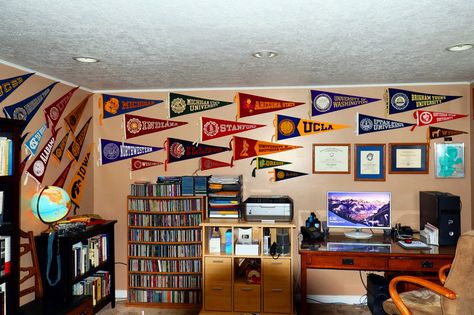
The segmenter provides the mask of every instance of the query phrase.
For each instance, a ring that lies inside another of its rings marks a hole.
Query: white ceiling
[[[238,87],[297,86],[439,82],[472,82],[474,78],[474,49],[458,53],[446,52],[446,47],[461,43],[474,43],[474,0],[417,1],[409,0],[390,1],[386,0],[298,0],[294,1],[270,0],[79,0],[57,1],[36,0],[2,1],[0,8],[0,60],[96,91],[113,90],[170,89]],[[263,49],[276,50],[279,54],[276,58],[263,60],[252,57],[251,53]],[[102,60],[97,64],[81,64],[73,60],[73,56],[90,56]]]

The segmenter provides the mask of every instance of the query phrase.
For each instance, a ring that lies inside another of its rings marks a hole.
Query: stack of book
[[[182,196],[203,196],[207,195],[207,176],[182,176],[181,188]]]
[[[12,144],[13,144],[12,140],[5,137],[0,137],[0,176],[11,175],[12,175],[12,165],[13,151]]]
[[[4,276],[10,273],[11,263],[11,237],[9,236],[0,236],[0,276]]]
[[[241,205],[242,201],[241,197],[242,191],[242,175],[234,176],[213,176],[208,179],[208,218],[237,218],[241,217]]]

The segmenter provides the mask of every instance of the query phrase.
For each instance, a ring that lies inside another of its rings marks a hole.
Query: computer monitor
[[[361,229],[391,229],[391,192],[347,192],[331,191],[327,193],[327,226],[330,228],[355,228],[355,231],[345,232],[346,237],[358,239],[366,239],[372,236],[372,232],[362,231]]]

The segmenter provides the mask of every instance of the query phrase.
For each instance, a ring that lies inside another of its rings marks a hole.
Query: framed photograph
[[[428,143],[389,143],[389,173],[396,174],[427,174],[429,171],[429,158]]]
[[[318,174],[350,174],[350,152],[351,148],[350,144],[313,144],[313,152],[312,156],[313,160],[313,173]]]
[[[385,159],[385,144],[355,144],[354,175],[354,180],[359,181],[385,181],[386,166]]]
[[[465,178],[464,155],[464,143],[435,143],[435,177],[440,178]]]

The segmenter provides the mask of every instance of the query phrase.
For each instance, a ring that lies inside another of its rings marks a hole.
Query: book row
[[[150,289],[151,290],[135,289],[129,289],[129,302],[134,303],[140,302],[145,303],[171,303],[194,304],[202,304],[202,298],[201,291],[162,291]]]
[[[148,275],[130,274],[129,277],[129,287],[165,288],[186,289],[201,289],[201,275]]]
[[[160,257],[200,257],[202,254],[202,249],[200,244],[192,245],[153,245],[133,244],[129,244],[129,256],[137,256]]]
[[[2,283],[1,285],[0,283],[0,314],[2,315],[6,315],[7,302],[6,295],[6,283]]]
[[[107,234],[100,234],[102,235],[97,235],[88,239],[87,242],[81,242],[75,243],[72,247],[74,262],[74,268],[73,272],[74,278],[85,273],[92,268],[97,267],[101,264],[107,260]]]
[[[11,237],[9,236],[0,236],[0,276],[3,276],[11,272]]]
[[[13,171],[12,166],[13,168],[13,144],[12,140],[5,137],[0,137],[0,176],[11,175],[12,175]]]
[[[137,259],[129,259],[129,271],[154,272],[202,272],[202,263],[200,259],[188,260],[163,260]]]
[[[160,226],[165,227],[188,226],[198,226],[201,222],[201,214],[186,214],[165,215],[133,214],[128,214],[128,222],[129,226]]]
[[[131,228],[129,231],[129,241],[146,242],[194,242],[202,240],[201,235],[201,229],[186,229],[182,230],[178,229],[167,230],[145,229],[141,229]]]
[[[94,307],[102,298],[104,298],[110,294],[111,286],[111,278],[109,272],[100,270],[88,277],[83,280],[76,283],[72,286],[73,295],[91,295],[93,299],[93,303]]]
[[[135,183],[131,185],[131,196],[149,196],[170,197],[181,196],[181,183],[175,184],[170,184],[156,183],[158,184],[150,183]]]
[[[129,211],[156,212],[184,212],[199,211],[203,208],[202,199],[169,199],[165,200],[143,199],[128,199],[128,207]]]

